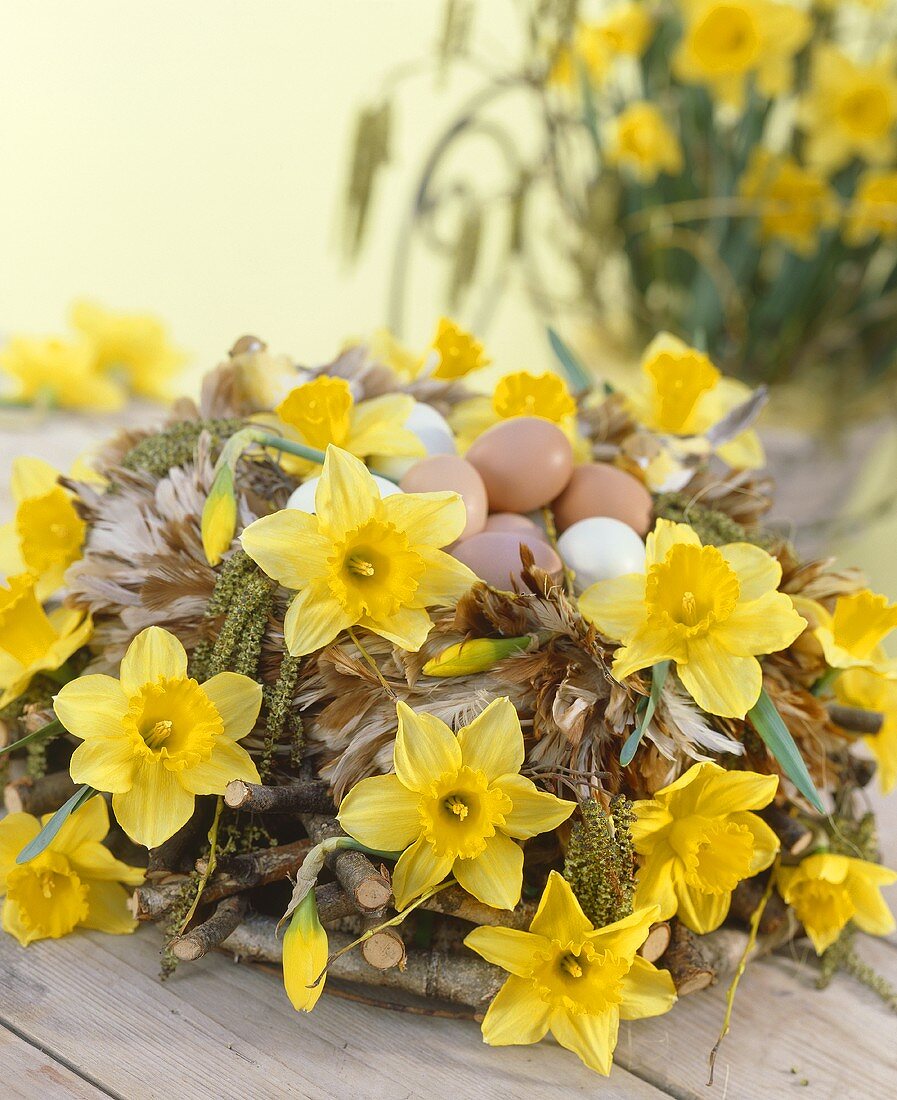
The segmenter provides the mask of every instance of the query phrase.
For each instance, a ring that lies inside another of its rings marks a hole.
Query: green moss
[[[217,448],[245,424],[241,419],[223,419],[195,420],[178,422],[141,441],[121,460],[125,469],[145,471],[157,478],[165,477],[172,468],[184,466],[193,460],[199,436],[204,431],[208,431],[212,438],[213,447]]]
[[[635,860],[631,837],[632,810],[630,801],[619,795],[612,798],[609,813],[596,799],[589,799],[580,805],[580,819],[573,824],[565,861],[564,876],[570,884],[586,915],[596,927],[602,927],[632,913],[635,879]]]
[[[705,545],[721,546],[734,542],[748,542],[770,551],[782,541],[777,536],[761,529],[750,529],[734,520],[724,512],[694,503],[687,493],[667,493],[659,495],[655,501],[655,516],[679,523],[686,523],[694,529]]]

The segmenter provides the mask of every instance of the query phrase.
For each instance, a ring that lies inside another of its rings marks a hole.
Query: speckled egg
[[[535,564],[559,580],[563,573],[563,564],[558,554],[548,543],[539,538],[505,531],[485,531],[457,543],[451,550],[452,556],[465,564],[481,579],[495,588],[510,590],[514,584],[521,585],[520,574],[522,568],[519,549],[521,542],[525,543],[532,552]]]
[[[482,531],[485,525],[488,510],[486,491],[483,481],[476,469],[463,458],[453,455],[434,455],[416,462],[401,479],[400,484],[403,491],[413,493],[444,491],[454,491],[461,495],[467,511],[467,522],[460,538],[465,539]]]
[[[626,524],[642,537],[648,532],[652,524],[653,504],[650,492],[639,480],[627,472],[609,464],[587,463],[575,468],[566,487],[554,501],[552,507],[558,531],[562,532],[581,520],[592,517],[608,517]]]
[[[570,479],[573,469],[572,445],[559,427],[546,420],[535,417],[517,417],[502,422],[485,431],[468,450],[466,458],[479,472],[486,487],[490,510],[494,512],[529,512],[544,506],[560,494]]]
[[[573,524],[558,538],[558,551],[566,564],[573,572],[575,589],[579,593],[595,582],[644,571],[646,550],[644,543],[628,524],[609,517],[590,517]]]

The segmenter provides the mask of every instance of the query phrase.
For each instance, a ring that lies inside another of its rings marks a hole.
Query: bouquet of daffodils
[[[436,64],[405,65],[388,76],[379,97],[361,116],[347,195],[347,245],[354,253],[362,241],[380,170],[388,163],[401,83],[427,70],[474,75],[478,86],[436,138],[416,184],[409,221],[400,241],[391,324],[400,329],[411,267],[425,250],[446,264],[449,304],[489,310],[514,258],[537,305],[550,317],[578,315],[616,355],[646,342],[657,330],[669,330],[706,350],[720,367],[751,384],[799,380],[834,397],[842,420],[844,396],[891,377],[897,343],[897,76],[893,4],[790,0],[547,0],[529,5],[518,52],[507,41],[501,61],[484,62],[470,2],[450,0]]]
[[[880,644],[897,623],[897,608],[832,561],[799,561],[785,539],[761,525],[770,487],[749,470],[757,396],[726,384],[705,354],[664,333],[647,348],[640,387],[628,394],[583,388],[581,367],[567,354],[568,375],[507,373],[490,394],[474,391],[468,378],[488,362],[479,341],[446,318],[419,354],[382,340],[348,348],[330,365],[305,369],[245,336],[205,382],[199,403],[177,402],[165,427],[121,433],[94,457],[90,476],[69,477],[25,456],[13,468],[16,515],[0,532],[0,755],[11,764],[0,842],[3,929],[23,944],[88,928],[124,934],[151,920],[166,934],[165,972],[218,948],[248,959],[282,962],[286,993],[297,1010],[312,1011],[323,990],[361,982],[386,1006],[394,989],[478,1018],[487,1044],[534,1044],[549,1032],[599,1074],[610,1071],[620,1021],[667,1013],[681,997],[742,969],[748,957],[805,935],[821,959],[823,983],[840,967],[862,975],[887,999],[895,993],[857,960],[855,933],[888,934],[895,924],[879,889],[897,876],[877,862],[875,823],[859,797],[877,770],[884,788],[897,781],[897,669]],[[701,429],[655,430],[695,410]]]

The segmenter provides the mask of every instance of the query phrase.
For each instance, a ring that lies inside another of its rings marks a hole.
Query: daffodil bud
[[[514,653],[526,648],[532,640],[530,634],[518,637],[495,639],[473,639],[450,646],[428,661],[423,667],[424,674],[435,677],[449,677],[476,674],[493,668],[495,664]]]
[[[233,473],[229,465],[223,463],[217,473],[203,509],[201,525],[202,542],[207,561],[213,566],[218,564],[229,547],[235,535],[237,523],[237,507]]]
[[[314,1007],[324,987],[324,977],[317,985],[311,986],[325,969],[329,952],[327,934],[319,919],[314,890],[307,893],[293,912],[288,929],[284,936],[282,958],[285,990],[294,1008],[298,1011],[310,1012]]]

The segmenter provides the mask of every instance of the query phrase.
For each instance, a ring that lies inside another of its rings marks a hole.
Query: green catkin
[[[228,438],[245,425],[241,419],[223,419],[194,420],[178,422],[144,439],[125,455],[121,465],[128,470],[142,470],[157,478],[165,477],[172,468],[183,466],[193,461],[199,437],[204,430],[211,435],[213,448],[218,448]]]
[[[265,688],[266,726],[265,745],[259,765],[259,771],[263,783],[270,781],[276,747],[289,722],[291,728],[291,758],[295,768],[300,764],[304,742],[301,719],[296,715],[292,715],[291,707],[301,659],[284,653],[277,680],[273,687]]]
[[[586,915],[595,927],[602,927],[632,913],[635,881],[635,863],[631,837],[632,810],[630,801],[619,795],[612,798],[609,812],[593,797],[580,804],[580,819],[573,824],[565,861],[564,876],[570,884]]]
[[[777,536],[761,529],[749,529],[734,520],[724,512],[694,503],[687,493],[664,493],[655,500],[655,516],[679,523],[686,523],[692,527],[705,545],[720,546],[735,542],[748,542],[769,551],[782,541]]]

